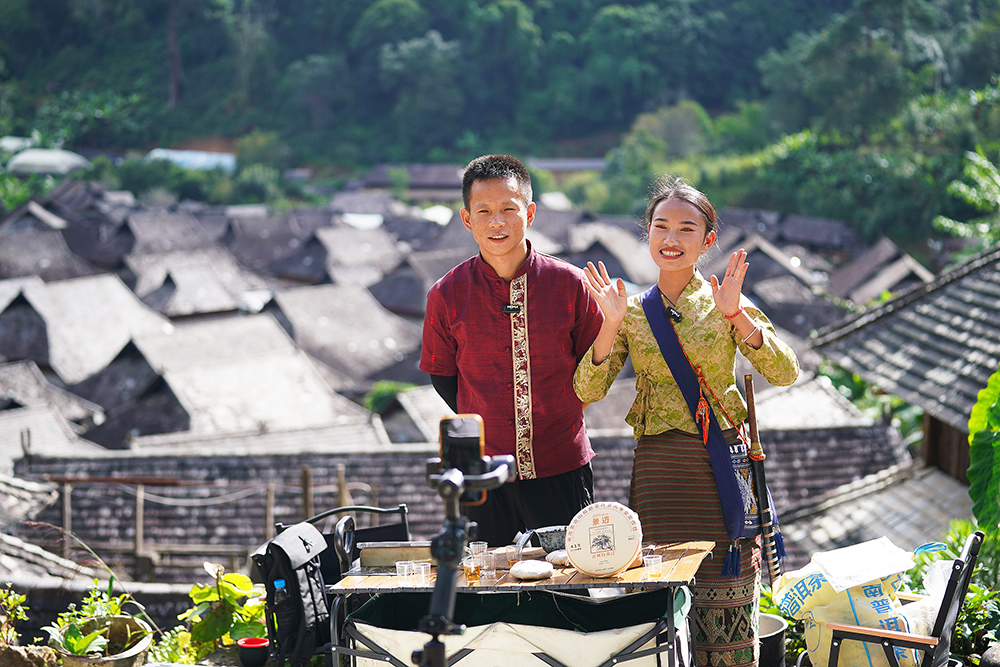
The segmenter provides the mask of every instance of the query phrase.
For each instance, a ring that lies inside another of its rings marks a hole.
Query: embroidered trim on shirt
[[[510,303],[522,306],[518,313],[511,314],[511,329],[514,393],[515,456],[518,479],[535,479],[536,475],[533,455],[532,432],[532,408],[529,347],[527,332],[527,275],[523,275],[510,282]]]

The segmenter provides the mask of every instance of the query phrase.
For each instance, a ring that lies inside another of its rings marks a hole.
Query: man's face
[[[464,225],[472,232],[485,260],[493,266],[493,260],[521,262],[527,253],[526,232],[533,220],[535,212],[535,203],[525,203],[519,192],[515,177],[504,179],[493,179],[474,181],[470,189],[469,208],[460,210]]]

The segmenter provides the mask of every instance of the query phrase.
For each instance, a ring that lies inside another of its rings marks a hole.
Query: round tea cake
[[[638,514],[621,504],[613,502],[597,502],[583,509],[574,516],[566,530],[566,550],[571,564],[579,571],[594,577],[611,577],[627,569],[641,551],[642,532]]]

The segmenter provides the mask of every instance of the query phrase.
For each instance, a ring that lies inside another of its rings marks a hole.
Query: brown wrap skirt
[[[635,451],[629,503],[641,520],[644,541],[659,544],[687,541],[712,541],[716,543],[712,559],[704,561],[697,573],[693,593],[695,660],[697,666],[717,667],[756,666],[759,658],[758,636],[761,563],[759,540],[741,539],[741,564],[739,577],[723,577],[720,573],[731,544],[723,522],[719,497],[708,453],[700,435],[673,430],[664,433],[640,438]],[[724,431],[727,443],[736,442],[737,430]]]

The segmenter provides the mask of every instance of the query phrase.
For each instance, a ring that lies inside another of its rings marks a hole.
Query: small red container
[[[240,660],[244,667],[263,667],[266,663],[269,657],[269,640],[266,638],[255,638],[242,638],[237,641]]]

